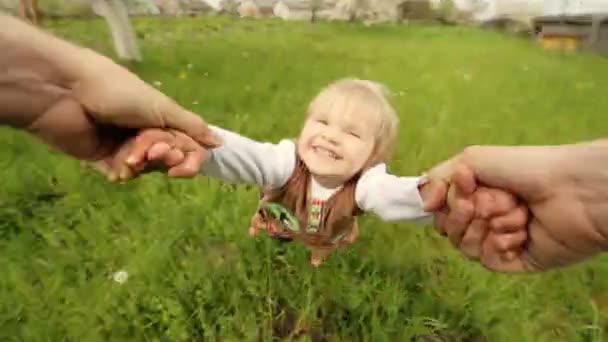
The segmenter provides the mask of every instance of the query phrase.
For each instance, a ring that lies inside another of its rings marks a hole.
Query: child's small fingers
[[[458,165],[452,177],[452,181],[454,185],[458,188],[458,194],[465,196],[473,194],[476,188],[476,182],[475,177],[473,171],[469,168],[463,165]]]
[[[495,234],[497,233],[489,233],[488,239],[493,246],[495,250],[500,254],[504,254],[510,251],[520,250],[526,242],[528,236],[526,231],[518,231],[516,232]]]
[[[184,161],[185,157],[184,153],[180,150],[176,149],[173,149],[169,151],[169,152],[165,154],[163,162],[164,162],[166,167],[170,168],[180,164],[180,163]]]
[[[493,197],[496,204],[495,212],[500,214],[504,214],[511,210],[517,206],[517,200],[515,196],[505,191],[497,189],[491,189],[491,188],[487,190]]]
[[[184,157],[182,162],[176,165],[169,170],[169,175],[172,177],[177,177],[190,178],[196,176],[200,172],[205,156],[206,158],[207,153],[200,151],[195,151],[191,152],[187,152]]]
[[[501,190],[483,187],[478,189],[475,198],[478,215],[483,218],[489,218],[494,216],[503,215],[514,209],[517,205],[515,197],[507,192]]]
[[[184,153],[183,161],[175,165],[169,170],[170,177],[189,178],[196,176],[200,172],[202,165],[208,154],[207,150],[195,142],[188,136],[180,132],[175,132],[175,146]]]
[[[170,143],[174,140],[174,136],[170,133],[165,131],[159,130],[150,130],[136,137],[126,160],[127,164],[132,167],[138,167],[145,163],[148,151],[150,147],[160,142]]]
[[[445,230],[449,239],[457,249],[460,244],[467,228],[471,223],[474,217],[474,206],[471,201],[463,199],[458,199],[454,204],[454,208],[450,208],[450,212],[445,223]]]
[[[147,159],[150,161],[160,161],[164,159],[166,155],[166,154],[170,152],[172,148],[171,147],[168,143],[162,142],[161,142],[153,144],[148,150],[147,153]]]
[[[487,188],[479,188],[476,197],[476,203],[478,214],[481,218],[489,219],[490,217],[504,215],[508,213],[517,206],[517,201],[515,197],[509,193],[502,190]]]
[[[452,176],[452,182],[447,190],[446,198],[445,201],[448,207],[453,208],[457,206],[457,202],[462,199],[470,199],[475,192],[477,186],[475,180],[473,172],[470,169],[463,165],[458,165],[455,170]]]
[[[523,205],[520,205],[506,214],[501,216],[490,218],[490,227],[494,232],[499,233],[505,233],[518,231],[525,230],[528,222],[529,216],[529,212],[527,207]]]

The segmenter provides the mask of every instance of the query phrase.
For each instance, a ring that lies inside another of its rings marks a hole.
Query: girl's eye
[[[326,125],[327,125],[327,120],[323,119],[317,119],[316,121],[321,124]]]
[[[354,132],[349,132],[350,135],[356,138],[360,138],[360,135]]]

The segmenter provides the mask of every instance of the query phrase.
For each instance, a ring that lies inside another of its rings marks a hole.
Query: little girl
[[[311,251],[311,263],[317,266],[337,248],[353,242],[358,230],[357,217],[370,211],[385,221],[408,221],[426,224],[432,217],[432,213],[424,211],[425,202],[440,200],[446,196],[447,190],[426,181],[424,176],[408,177],[393,175],[387,172],[386,162],[390,159],[397,139],[398,119],[397,114],[386,98],[386,90],[382,85],[368,80],[344,79],[331,84],[320,92],[309,106],[302,130],[296,140],[285,139],[276,144],[255,141],[215,126],[210,126],[223,140],[223,145],[211,151],[201,170],[202,174],[234,183],[249,183],[258,185],[262,191],[259,209],[253,216],[249,230],[253,236],[261,229],[278,238],[303,242]],[[142,130],[139,135],[158,134],[158,129]],[[160,148],[165,143],[160,141],[148,151]]]

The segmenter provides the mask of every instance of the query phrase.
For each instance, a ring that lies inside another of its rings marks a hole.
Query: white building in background
[[[221,0],[201,0],[202,2],[210,7],[214,10],[216,11],[220,11],[224,9],[225,6],[224,5],[225,1]]]
[[[496,1],[487,1],[488,5],[483,9],[477,12],[476,15],[479,20],[487,20],[499,17],[524,18],[528,18],[543,15],[543,0],[500,0]]]
[[[529,18],[539,16],[564,14],[569,15],[608,13],[608,0],[452,0],[455,5],[461,10],[471,13],[476,20],[483,21],[499,18],[507,17],[514,18]],[[429,0],[436,6],[443,0]]]
[[[544,9],[545,15],[557,15],[564,14],[568,15],[591,14],[605,13],[608,14],[608,0],[544,0]]]
[[[507,17],[514,18],[527,18],[535,16],[542,15],[543,11],[543,2],[548,0],[451,0],[460,10],[471,14],[474,20],[479,21],[485,21],[494,19]],[[442,0],[431,0],[436,7]],[[562,1],[560,0],[550,0],[553,1]]]
[[[252,16],[245,13],[259,12],[259,15],[267,16],[272,14],[273,7],[278,0],[198,0],[208,6],[213,10],[217,12],[224,11],[228,11],[236,9],[239,14],[246,16]]]
[[[330,19],[334,11],[335,0],[278,0],[273,7],[273,15],[281,18],[285,20],[310,20],[312,16],[312,10],[313,6],[317,6],[316,16],[320,19]]]

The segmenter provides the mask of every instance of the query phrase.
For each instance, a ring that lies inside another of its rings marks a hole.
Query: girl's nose
[[[338,135],[339,135],[337,131],[336,130],[329,127],[327,127],[324,131],[322,135],[324,139],[333,144],[337,144],[339,140]]]

